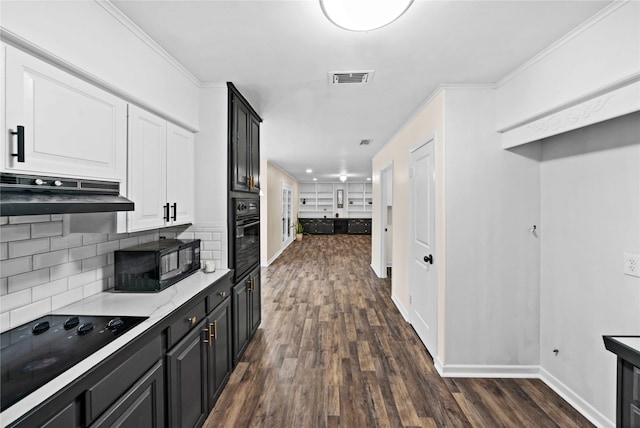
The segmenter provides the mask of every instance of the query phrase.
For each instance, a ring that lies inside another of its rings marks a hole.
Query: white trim
[[[409,314],[405,307],[402,305],[400,301],[394,293],[392,293],[391,298],[391,299],[406,322],[409,323]]]
[[[285,245],[285,246],[278,250],[278,252],[268,260],[267,260],[266,264],[261,264],[261,266],[266,267],[270,266],[283,252],[289,245],[295,241],[293,240],[290,241],[290,242]]]
[[[615,0],[591,17],[537,54],[495,83],[495,87],[499,88],[543,59],[573,39],[577,37],[582,33],[602,20],[615,11],[630,1],[628,0]]]
[[[538,377],[555,392],[591,422],[598,427],[611,428],[615,428],[615,421],[610,420],[558,379],[542,367],[540,367]]]
[[[0,26],[0,41],[7,43],[37,58],[49,63],[74,76],[108,92],[126,101],[154,114],[191,132],[199,132],[198,128],[162,111],[129,93],[124,91],[99,77],[71,63],[51,52],[43,48]]]
[[[580,97],[581,102],[559,110],[555,109],[548,114],[533,120],[528,120],[524,123],[503,133],[501,137],[502,148],[506,149],[580,128],[621,116],[640,110],[640,73],[636,73],[628,78],[607,86],[600,90],[591,92],[588,96]]]
[[[207,88],[227,88],[227,86],[226,82],[201,82],[199,86],[204,89]]]
[[[537,365],[466,365],[444,364],[440,363],[440,368],[439,373],[444,377],[458,377],[481,378],[538,378],[540,367]]]
[[[381,273],[377,270],[375,268],[373,264],[370,264],[370,266],[373,271],[376,275],[377,277],[381,279],[386,278],[386,275],[383,277]]]
[[[388,208],[388,200],[389,190],[387,184],[388,183],[387,174],[391,173],[391,180],[392,186],[395,180],[393,176],[394,170],[394,160],[391,160],[382,166],[379,171],[380,176],[379,181],[379,185],[380,195],[379,202],[380,225],[379,229],[380,237],[380,253],[379,265],[381,270],[380,274],[376,273],[379,278],[387,278],[386,268],[388,264],[389,254],[387,254],[387,228],[388,218],[387,214]],[[393,196],[393,189],[391,192]]]
[[[182,74],[198,87],[202,83],[187,69],[145,32],[138,26],[109,0],[95,0],[96,3],[102,7],[114,18],[122,25],[155,52],[170,65]]]

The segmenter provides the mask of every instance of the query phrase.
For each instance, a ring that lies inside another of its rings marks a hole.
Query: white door
[[[437,352],[437,291],[435,263],[435,205],[434,146],[436,142],[432,139],[411,153],[411,176],[410,180],[411,198],[410,202],[411,210],[410,218],[411,226],[410,309],[410,321],[425,346],[433,357]]]
[[[293,241],[293,230],[292,207],[292,191],[291,187],[286,184],[282,184],[282,189],[282,245],[283,249],[287,245]]]

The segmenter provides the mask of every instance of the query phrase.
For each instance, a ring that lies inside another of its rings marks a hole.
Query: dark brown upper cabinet
[[[232,83],[228,81],[228,104],[229,120],[228,127],[229,161],[229,190],[245,192],[259,193],[260,189],[259,175],[260,171],[260,124],[262,120],[253,108]]]

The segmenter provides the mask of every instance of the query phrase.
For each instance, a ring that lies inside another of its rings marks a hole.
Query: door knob
[[[426,263],[433,264],[433,257],[431,254],[427,256],[424,256],[424,262]]]

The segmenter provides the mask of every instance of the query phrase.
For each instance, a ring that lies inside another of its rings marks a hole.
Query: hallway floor
[[[302,241],[292,243],[270,267],[262,269],[262,324],[204,425],[209,428],[218,427],[503,427],[592,427],[590,423],[541,381],[530,379],[481,379],[443,378],[439,376],[427,351],[391,301],[389,280],[378,279],[370,268],[370,236],[345,235],[305,236]]]

